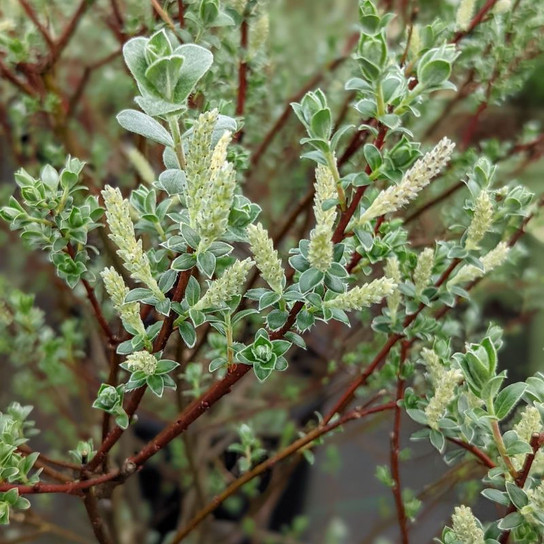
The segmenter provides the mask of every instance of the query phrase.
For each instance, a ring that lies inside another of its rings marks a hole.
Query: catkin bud
[[[196,229],[201,238],[200,251],[205,250],[210,244],[224,233],[228,225],[228,218],[234,197],[236,185],[236,178],[233,165],[226,161],[227,148],[232,136],[227,130],[220,139],[212,152],[208,174],[208,180],[201,193],[201,199],[200,209],[196,217]]]
[[[421,356],[425,364],[428,373],[431,379],[431,382],[435,388],[444,372],[444,368],[440,361],[438,354],[433,350],[424,347],[421,351]]]
[[[466,31],[469,27],[471,22],[474,11],[475,4],[475,0],[461,0],[456,15],[456,24],[458,29],[462,31]]]
[[[465,248],[469,250],[479,249],[479,243],[488,231],[492,224],[493,216],[493,204],[488,192],[482,189],[476,201],[473,218],[467,232],[467,237],[465,243]]]
[[[115,309],[125,325],[127,325],[140,335],[145,336],[146,332],[142,321],[140,317],[140,305],[136,302],[124,302],[129,290],[120,274],[112,267],[104,269],[101,274],[105,287]]]
[[[248,0],[229,0],[229,4],[240,14],[243,14],[245,9],[248,2]]]
[[[248,50],[250,59],[254,57],[258,52],[267,42],[269,34],[269,18],[268,13],[265,12],[260,15],[250,27]]]
[[[127,157],[136,170],[141,179],[148,185],[150,185],[155,181],[156,177],[155,173],[151,165],[147,159],[135,146],[130,146],[125,149],[125,153]]]
[[[248,272],[255,263],[249,258],[242,261],[237,261],[226,270],[220,278],[212,282],[207,291],[194,307],[195,310],[203,310],[212,307],[220,306],[226,303],[234,296],[240,293],[244,285]]]
[[[335,180],[329,167],[322,165],[318,165],[316,169],[315,198],[314,196],[314,212],[316,219],[316,226],[310,234],[309,254],[308,256],[310,265],[320,271],[325,272],[329,269],[332,263],[333,255],[333,244],[332,240],[333,228],[336,217],[336,207],[334,206],[326,210],[323,209],[324,203],[328,200],[335,198],[337,193]]]
[[[471,508],[466,506],[461,506],[459,507],[455,507],[454,513],[452,516],[452,528],[458,541],[467,544],[484,544],[484,533],[477,520],[473,514]]]
[[[420,296],[422,292],[428,285],[431,278],[433,265],[434,265],[434,250],[431,248],[427,248],[419,254],[415,270],[414,271],[414,281],[416,296]]]
[[[397,286],[395,282],[389,278],[383,277],[361,286],[357,286],[345,293],[340,294],[333,299],[326,301],[323,305],[330,308],[340,309],[345,311],[358,310],[379,302],[386,296],[390,294]]]
[[[397,285],[401,282],[401,276],[398,258],[396,256],[388,257],[384,270],[386,277],[392,280]],[[387,297],[387,303],[391,318],[392,323],[396,322],[397,313],[401,300],[401,293],[397,286],[395,288]]]
[[[512,5],[512,1],[510,0],[499,0],[495,5],[493,9],[493,13],[496,14],[501,14],[505,13],[511,9]]]
[[[134,226],[130,217],[130,203],[123,198],[119,189],[106,186],[102,193],[106,210],[106,217],[110,232],[109,236],[119,248],[117,253],[124,262],[125,266],[135,280],[142,283],[152,291],[154,296],[160,300],[164,300],[165,296],[160,289],[152,274],[148,257],[144,251],[141,240],[136,241]]]
[[[186,157],[186,171],[187,187],[185,197],[190,219],[190,226],[196,230],[196,219],[203,205],[203,194],[209,177],[208,173],[212,154],[212,135],[218,116],[218,111],[215,109],[208,112],[202,113],[193,125],[192,137],[189,142]]]
[[[157,360],[155,356],[150,353],[146,351],[138,351],[127,356],[125,363],[127,368],[131,372],[141,371],[147,375],[153,375],[157,367]]]
[[[521,440],[530,443],[533,433],[540,433],[542,429],[542,419],[539,411],[535,406],[527,405],[522,411],[520,419],[513,429]],[[522,468],[525,461],[525,454],[512,455],[512,460],[515,468],[519,470]],[[536,455],[541,456],[543,452],[539,451]]]
[[[420,191],[429,184],[432,179],[440,172],[447,163],[453,151],[455,144],[445,137],[429,152],[420,159],[408,170],[399,184],[390,186],[385,190],[380,193],[369,207],[361,216],[356,224],[361,225],[375,218],[388,213],[393,213],[417,197]]]
[[[462,374],[459,370],[455,369],[448,370],[442,369],[442,371],[437,369],[439,374],[436,378],[436,382],[434,395],[430,400],[425,410],[429,426],[433,429],[438,429],[438,422],[443,416],[445,411],[455,395],[455,387],[462,378]]]
[[[412,28],[412,31],[410,39],[409,50],[411,54],[414,58],[417,56],[421,49],[421,39],[419,25],[415,23]]]
[[[262,276],[272,289],[278,293],[282,293],[284,287],[286,282],[285,275],[281,261],[276,250],[274,250],[273,243],[263,225],[259,223],[255,225],[249,225],[247,230],[250,247],[255,259],[256,264]]]
[[[471,281],[481,278],[484,275],[503,264],[506,260],[510,249],[506,242],[500,242],[496,247],[483,257],[480,260],[484,269],[483,271],[479,268],[472,265],[464,265],[455,276],[448,282],[448,286]]]

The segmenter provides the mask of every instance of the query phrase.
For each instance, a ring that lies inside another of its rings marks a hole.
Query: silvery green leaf
[[[195,305],[199,300],[201,291],[199,282],[192,275],[188,282],[185,293],[185,298],[187,302],[191,307]]]
[[[527,388],[527,383],[519,382],[510,385],[503,389],[497,396],[494,402],[494,406],[495,414],[499,420],[504,419],[512,410],[517,403],[521,398]]]
[[[188,321],[184,321],[179,323],[178,327],[180,335],[183,340],[187,346],[187,347],[192,348],[196,343],[197,336],[196,331],[192,324]]]
[[[267,316],[267,325],[270,330],[278,330],[284,325],[287,320],[289,314],[287,311],[277,310],[277,309],[271,311]]]
[[[169,168],[161,173],[159,176],[158,182],[156,183],[157,187],[164,190],[171,196],[183,193],[187,185],[185,172],[177,168]]]
[[[321,283],[324,277],[324,273],[314,268],[310,268],[301,274],[299,281],[299,284],[301,292],[305,293],[311,290]]]
[[[175,87],[178,82],[181,75],[181,70],[184,62],[184,58],[178,55],[171,55],[158,59],[151,64],[146,68],[145,76],[154,86],[161,95],[168,100],[173,100],[174,92]]]
[[[174,147],[173,139],[166,129],[157,121],[150,116],[136,110],[128,109],[120,112],[117,116],[117,120],[122,127],[129,131],[143,136],[151,140],[168,147]]]
[[[175,88],[173,97],[175,102],[179,104],[184,103],[187,98],[194,88],[196,84],[209,69],[213,62],[213,57],[212,53],[203,47],[193,44],[185,44],[178,47],[174,50],[174,54],[182,56],[184,60],[180,73],[180,78]]]
[[[193,267],[196,263],[196,255],[194,254],[185,253],[176,258],[172,263],[171,266],[173,270],[178,270],[183,271],[188,270]]]
[[[216,258],[214,254],[208,251],[197,254],[197,266],[200,271],[209,278],[211,278],[215,272],[216,262]]]

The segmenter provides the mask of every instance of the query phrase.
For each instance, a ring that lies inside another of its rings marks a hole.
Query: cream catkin
[[[129,292],[129,288],[125,284],[123,279],[119,273],[112,267],[103,269],[101,274],[106,290],[112,301],[114,308],[124,323],[134,330],[138,334],[144,336],[146,333],[144,325],[140,317],[140,305],[136,302],[125,302],[125,298]]]
[[[475,4],[475,0],[461,0],[456,15],[456,24],[458,29],[462,31],[466,31],[469,27],[473,16]]]
[[[222,136],[215,147],[211,155],[207,181],[201,192],[201,200],[200,209],[195,219],[197,232],[201,237],[201,243],[197,251],[205,251],[209,245],[226,231],[228,224],[228,218],[233,201],[236,187],[236,178],[233,165],[227,162],[226,158],[228,145],[232,137],[231,133],[227,131]]]
[[[194,307],[195,310],[203,310],[212,307],[221,306],[227,302],[234,296],[238,294],[242,291],[248,272],[255,263],[249,258],[242,261],[237,261],[226,270],[220,278],[212,282],[207,291]]]
[[[340,309],[345,311],[358,310],[379,302],[393,291],[398,286],[395,282],[389,278],[383,277],[361,286],[356,286],[349,291],[341,294],[333,299],[324,302],[325,307]]]
[[[125,362],[127,369],[131,372],[141,371],[146,375],[153,375],[157,367],[157,361],[156,357],[147,351],[139,351],[128,355]]]
[[[474,214],[468,229],[465,244],[465,248],[468,250],[474,250],[479,248],[479,244],[492,225],[493,219],[493,204],[488,192],[483,189],[478,196],[475,205]]]
[[[472,265],[464,265],[454,277],[448,282],[448,286],[472,281],[480,278],[484,275],[503,264],[507,259],[510,248],[506,242],[500,242],[496,247],[483,257],[480,260],[484,269],[483,271],[479,268]]]
[[[472,512],[471,508],[463,505],[464,506],[455,507],[452,517],[452,528],[455,535],[460,542],[464,544],[484,544],[484,533]]]
[[[278,253],[273,246],[273,241],[269,238],[267,230],[259,223],[255,225],[249,225],[247,229],[248,238],[251,250],[254,256],[256,264],[263,278],[273,290],[280,294],[282,293],[286,282],[285,275]]]
[[[196,223],[196,219],[202,208],[203,204],[203,194],[209,178],[209,170],[211,158],[213,150],[211,146],[212,142],[212,135],[218,116],[217,108],[201,114],[193,126],[193,130],[192,137],[189,141],[186,156],[186,169],[187,187],[185,195],[187,207],[190,219],[190,225],[193,229],[197,228]]]
[[[418,255],[416,267],[414,271],[414,276],[413,276],[416,295],[420,296],[425,288],[428,286],[432,275],[432,270],[434,263],[434,250],[431,248],[427,248]]]
[[[401,275],[399,262],[396,256],[388,257],[384,270],[386,277],[390,278],[397,285],[401,282]],[[387,305],[389,310],[392,323],[396,322],[398,308],[401,301],[401,293],[397,286],[395,288],[387,297]]]
[[[165,296],[160,289],[152,274],[148,257],[143,248],[141,240],[136,240],[134,226],[130,217],[130,203],[123,198],[119,189],[106,186],[102,193],[106,210],[106,217],[110,232],[109,236],[119,248],[117,253],[124,262],[124,265],[130,273],[132,278],[148,287],[157,299],[164,300]]]
[[[443,168],[449,160],[453,151],[455,144],[445,137],[429,152],[420,159],[408,170],[399,184],[390,186],[379,194],[368,208],[354,224],[361,225],[375,218],[385,214],[395,212],[415,198],[423,188],[427,186],[430,182]]]
[[[308,256],[310,265],[320,271],[325,272],[329,269],[332,263],[333,255],[333,245],[332,240],[333,228],[336,217],[336,206],[333,206],[326,210],[322,208],[326,201],[335,198],[337,194],[336,185],[333,175],[329,167],[322,165],[318,165],[316,169],[315,198],[314,196],[314,212],[316,219],[316,226],[310,234],[309,254]]]

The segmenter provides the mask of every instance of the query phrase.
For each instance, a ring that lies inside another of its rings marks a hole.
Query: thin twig
[[[100,544],[114,544],[109,534],[99,511],[98,502],[93,489],[90,489],[85,492],[83,502],[95,536]]]
[[[544,434],[534,433],[531,438],[530,444],[533,451],[526,456],[524,464],[515,481],[516,485],[521,489],[523,489],[538,451],[544,443]],[[500,544],[507,544],[510,536],[511,531],[509,530],[504,531],[499,540]],[[512,503],[507,510],[504,517],[516,511],[516,506]]]
[[[393,402],[383,404],[363,410],[359,409],[355,409],[337,420],[318,427],[297,440],[270,458],[255,467],[241,476],[227,487],[222,493],[218,495],[189,522],[185,527],[178,531],[171,542],[171,544],[178,544],[197,526],[225,500],[232,495],[239,489],[248,482],[271,468],[276,464],[284,459],[297,452],[318,438],[328,433],[349,421],[360,419],[368,415],[380,412],[394,408],[395,403]]]
[[[56,48],[54,41],[49,32],[45,27],[39,20],[36,13],[33,8],[28,2],[27,0],[18,0],[21,6],[32,22],[36,27],[46,42],[51,52]]]
[[[490,469],[495,467],[496,465],[488,455],[480,449],[472,444],[468,443],[456,438],[452,437],[446,437],[447,440],[455,444],[471,453],[479,459],[482,464],[486,467]]]
[[[161,6],[158,0],[151,0],[152,5],[154,9],[159,16],[168,27],[176,34],[176,28],[172,20],[168,14]]]
[[[117,443],[123,432],[122,428],[116,425],[108,434],[95,455],[85,468],[89,471],[93,471],[103,462],[105,457],[113,446]],[[173,330],[172,326],[175,318],[174,312],[171,312],[164,320],[158,335],[153,344],[153,353],[163,350]],[[175,302],[180,302],[184,296],[187,285],[192,273],[192,268],[182,272],[179,276],[172,299]],[[145,393],[145,386],[134,390],[130,396],[125,408],[125,411],[130,418],[134,415]]]
[[[53,48],[41,67],[42,73],[48,71],[56,62],[68,44],[79,24],[84,13],[94,4],[95,0],[81,0],[73,15],[68,23],[65,27],[61,35],[55,44]]]
[[[407,357],[409,347],[407,342],[403,342],[401,346],[401,354],[397,376],[396,400],[394,408],[394,427],[391,436],[390,462],[391,468],[391,474],[393,482],[392,489],[396,507],[399,530],[400,530],[402,544],[409,544],[408,527],[408,522],[402,496],[402,491],[400,475],[400,464],[399,460],[400,446],[400,438],[401,418],[402,412],[400,402],[404,394],[404,389],[405,381],[402,377],[403,367]]]
[[[81,281],[85,289],[89,301],[93,309],[97,321],[111,345],[115,344],[117,340],[110,328],[108,323],[103,314],[99,303],[94,293],[94,289],[86,279],[82,278]],[[76,253],[72,246],[68,245],[66,249],[69,256],[75,261]]]
[[[470,23],[467,29],[462,31],[458,31],[453,38],[452,43],[456,44],[462,39],[469,34],[482,22],[484,18],[487,14],[494,6],[498,0],[487,0],[483,7],[479,11],[473,18]]]
[[[249,27],[247,17],[244,18],[240,26],[240,53],[241,57],[239,62],[238,75],[238,88],[236,108],[236,115],[241,117],[244,113],[247,90],[247,73],[248,67],[247,60],[248,37]]]
[[[348,57],[349,53],[356,43],[359,37],[359,33],[354,33],[349,37],[343,54],[339,57],[326,64],[320,72],[316,74],[313,78],[296,93],[289,98],[283,111],[266,135],[251,157],[251,166],[247,174],[248,178],[250,173],[257,166],[270,144],[286,123],[292,113],[291,102],[297,102],[309,91],[315,88],[324,77],[328,73],[333,71],[341,65]]]

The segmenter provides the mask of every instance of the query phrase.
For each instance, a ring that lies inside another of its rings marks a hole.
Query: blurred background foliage
[[[137,136],[127,134],[114,119],[117,112],[131,105],[135,87],[119,55],[127,38],[178,22],[178,1],[99,0],[80,3],[69,0],[0,0],[0,201],[3,205],[14,189],[13,172],[21,166],[36,174],[44,163],[62,167],[67,153],[88,162],[85,172],[88,190],[96,194],[105,183],[121,187],[124,193],[161,172],[161,153]],[[218,27],[199,19],[199,1],[185,0],[184,28],[175,32],[182,41],[196,41],[212,49],[217,60],[191,100],[193,119],[204,105],[241,119],[244,131],[229,157],[236,163],[245,194],[263,207],[263,219],[284,249],[312,228],[310,213],[292,214],[299,201],[310,203],[314,164],[299,160],[303,129],[290,113],[289,102],[300,99],[301,91],[323,87],[337,118],[357,124],[359,116],[350,106],[353,96],[344,90],[344,83],[356,70],[350,58],[357,18],[357,1],[259,0],[251,11],[247,60],[249,67],[248,95],[243,113],[236,110],[240,41],[239,24]],[[0,406],[12,400],[40,405],[34,417],[39,428],[51,428],[50,421],[61,418],[65,423],[35,439],[54,453],[65,452],[86,436],[79,431],[95,417],[89,408],[99,382],[92,365],[102,358],[98,333],[91,323],[80,287],[74,294],[57,278],[45,255],[31,252],[0,223],[1,270],[0,300],[18,303],[31,292],[42,311],[31,308],[17,317],[27,329],[16,350],[4,337],[0,343]],[[459,182],[478,150],[500,159],[499,179],[517,179],[541,194],[544,170],[544,64],[541,34],[521,36],[525,49],[512,59],[512,73],[497,77],[496,94],[479,117],[475,131],[466,132],[485,93],[471,55],[462,55],[452,76],[460,92],[443,92],[423,107],[423,115],[409,127],[425,146],[446,135],[466,149],[438,187],[433,185],[408,212],[408,216]],[[369,536],[360,542],[380,542],[377,535],[387,524],[393,508],[389,492],[374,481],[373,468],[386,455],[387,427],[381,428],[378,419],[364,441],[357,438],[366,424],[334,437],[318,454],[319,475],[305,485],[304,465],[290,465],[273,481],[288,498],[275,511],[248,513],[244,496],[235,496],[219,512],[226,524],[246,513],[241,530],[254,542],[356,542],[349,534],[361,535],[361,511]],[[544,329],[544,221],[533,223],[514,264],[477,289],[471,302],[455,311],[466,327],[465,336],[454,339],[460,344],[485,330],[490,319],[504,326],[507,339],[500,361],[516,379],[543,368]],[[309,352],[302,355],[286,387],[271,379],[264,392],[249,391],[251,422],[267,445],[287,442],[297,431],[287,415],[302,421],[322,405],[320,389],[336,369],[357,364],[368,348],[363,331],[319,329],[308,338]],[[139,481],[127,484],[144,500],[128,508],[143,508],[153,530],[144,541],[156,542],[170,513],[167,503],[180,504],[179,489],[190,485],[191,448],[204,436],[223,426],[222,444],[234,440],[235,422],[248,416],[229,408],[173,443],[167,455],[172,471],[161,470],[159,457]],[[25,521],[39,533],[34,542],[90,541],[82,511],[76,513],[70,498],[39,496]],[[402,31],[412,20],[419,25],[455,18],[457,0],[382,1],[380,6],[397,14],[390,41],[402,43]],[[470,466],[466,474],[448,475],[452,484],[436,495],[430,483],[422,492],[430,503],[416,538],[428,539],[449,515],[452,500],[478,495],[472,484],[462,485],[470,476]],[[466,199],[462,189],[416,217],[410,243],[423,247],[444,236]],[[147,400],[134,440],[149,438],[177,412],[178,406]],[[440,473],[428,450],[418,448],[406,462],[415,488],[423,472]],[[50,45],[29,13],[33,13],[55,41],[72,21],[73,28],[51,66],[46,66]],[[225,466],[234,471],[231,458],[208,474],[210,491],[222,489]],[[290,115],[263,155],[258,152],[275,123],[284,115]],[[190,399],[206,381],[196,368],[186,368],[195,389],[182,391]],[[230,17],[240,13],[241,0],[221,2]],[[70,511],[67,535],[51,524]],[[99,228],[95,243],[102,253],[109,243]],[[363,160],[356,152],[345,167],[356,170]],[[250,496],[260,495],[257,481],[244,491]],[[524,152],[509,155],[510,148],[531,143]],[[302,397],[308,400],[295,414],[292,409]],[[298,476],[292,489],[287,486],[294,470]],[[143,521],[132,534],[145,534]]]

